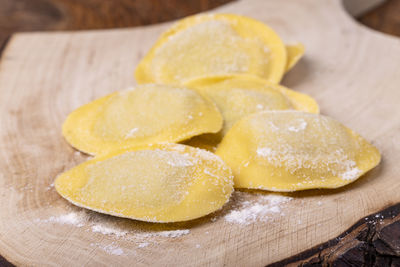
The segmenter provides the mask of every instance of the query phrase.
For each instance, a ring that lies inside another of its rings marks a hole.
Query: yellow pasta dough
[[[192,90],[170,86],[149,84],[151,85],[142,85],[125,91],[117,92],[96,100],[77,109],[68,116],[63,126],[63,135],[70,144],[80,150],[90,154],[105,153],[114,149],[157,143],[178,142],[203,133],[216,133],[222,128],[222,117],[214,103]]]
[[[287,63],[286,67],[285,72],[287,72],[293,68],[301,58],[304,54],[305,50],[304,45],[300,43],[296,43],[298,44],[290,45],[286,45],[287,59]]]
[[[139,64],[135,72],[135,76],[138,83],[155,83],[178,84],[205,77],[223,75],[254,75],[262,77],[273,83],[279,83],[285,71],[287,63],[286,49],[280,38],[274,31],[264,24],[248,17],[230,14],[217,14],[213,15],[196,15],[181,20],[164,33]]]
[[[100,156],[86,162],[58,176],[55,182],[55,187],[58,193],[75,205],[111,215],[151,222],[174,222],[195,219],[213,212],[219,209],[228,201],[233,190],[233,178],[230,168],[217,156],[207,151],[177,144],[163,144],[134,149],[128,149],[115,151],[107,155]]]
[[[319,107],[315,100],[307,95],[296,92],[279,85],[269,83],[265,80],[254,77],[245,77],[238,76],[226,77],[218,77],[202,79],[193,81],[185,84],[190,88],[193,88],[203,95],[209,98],[215,102],[224,119],[224,125],[222,131],[223,135],[232,127],[234,123],[243,117],[257,112],[269,110],[279,110],[294,109],[314,113],[319,113]]]
[[[380,155],[378,150],[357,134],[333,119],[325,116],[297,111],[267,111],[246,117],[233,126],[221,142],[216,152],[233,170],[235,187],[242,188],[262,189],[274,191],[291,191],[318,188],[337,188],[353,182],[366,172],[376,166],[380,161]]]
[[[217,134],[210,134],[193,137],[186,144],[202,148],[213,151],[216,146],[229,129],[240,119],[248,115],[258,112],[269,110],[280,110],[293,109],[315,113],[319,113],[319,108],[316,102],[310,96],[293,91],[282,86],[269,83],[263,79],[246,77],[237,77],[216,77],[197,80],[186,84],[189,87],[194,88],[202,94],[214,101],[219,109],[224,119],[224,125],[221,131]]]

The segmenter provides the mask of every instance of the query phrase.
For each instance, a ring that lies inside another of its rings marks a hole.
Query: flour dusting
[[[140,129],[136,127],[134,128],[133,128],[130,130],[129,131],[125,136],[125,140],[126,139],[133,137],[134,137],[135,133]]]
[[[258,156],[265,157],[267,157],[271,155],[272,154],[272,150],[270,148],[266,147],[261,147],[263,148],[258,148],[256,152]]]
[[[111,244],[103,246],[103,245],[91,243],[90,246],[95,246],[101,249],[107,253],[111,255],[115,255],[120,256],[124,254],[124,250],[115,244],[115,242],[112,242]]]
[[[52,216],[47,219],[42,220],[40,219],[36,219],[35,222],[54,223],[64,224],[78,226],[76,227],[80,227],[84,226],[84,219],[81,215],[77,213],[72,212],[67,214],[58,216]]]
[[[95,225],[91,227],[92,231],[92,232],[96,232],[101,233],[105,235],[114,235],[118,237],[122,237],[127,235],[128,233],[128,231],[119,230],[114,228],[100,225]]]
[[[355,167],[351,169],[350,169],[345,172],[341,174],[341,178],[344,180],[352,180],[358,178],[361,172],[361,170],[356,167]],[[355,166],[355,163],[354,164]]]
[[[162,237],[175,238],[180,237],[184,235],[186,235],[190,233],[190,230],[186,229],[184,230],[172,230],[168,231],[154,232],[146,234],[144,235],[151,236],[158,236]]]
[[[141,242],[143,243],[139,243],[138,248],[143,248],[148,246],[151,244],[148,242]]]
[[[281,209],[280,205],[289,201],[293,199],[287,196],[277,195],[269,194],[271,195],[263,195],[259,194],[257,198],[253,200],[239,201],[239,204],[228,212],[224,217],[225,220],[230,223],[237,224],[247,225],[259,221],[264,221],[268,220],[271,215],[277,214],[284,215]],[[243,198],[246,193],[242,192],[235,192],[239,198]]]

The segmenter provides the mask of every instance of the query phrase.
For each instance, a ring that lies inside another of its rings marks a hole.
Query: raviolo
[[[157,143],[177,142],[205,133],[216,133],[222,128],[222,117],[214,103],[206,99],[196,92],[185,88],[151,84],[149,85],[141,85],[125,91],[117,92],[96,100],[77,109],[68,116],[63,126],[63,135],[70,144],[81,151],[91,154],[107,153],[111,150]]]
[[[291,109],[314,113],[318,113],[319,109],[318,105],[314,99],[307,95],[293,91],[282,86],[269,83],[268,81],[254,77],[218,77],[201,79],[186,84],[189,88],[193,88],[203,95],[214,101],[223,116],[224,122],[222,129],[218,134],[207,134],[193,137],[185,143],[194,146],[213,151],[226,133],[235,123],[244,117],[254,113],[271,110],[284,110]]]
[[[55,187],[58,193],[75,205],[103,213],[116,216],[151,222],[174,222],[190,220],[201,217],[220,209],[229,199],[233,190],[233,178],[230,168],[217,156],[204,150],[176,144],[164,144],[136,149],[126,149],[113,152],[107,155],[100,156],[81,164],[58,176],[55,182]]]
[[[273,30],[263,23],[247,17],[230,14],[214,14],[212,15],[197,15],[188,17],[179,21],[163,34],[139,64],[135,72],[135,76],[138,83],[154,83],[181,84],[196,79],[213,76],[228,75],[255,75],[274,83],[279,83],[287,67],[287,58],[286,49],[281,39]]]
[[[366,172],[376,166],[380,161],[380,154],[378,150],[357,134],[333,119],[325,116],[295,111],[268,111],[248,116],[238,122],[226,135],[218,147],[216,153],[233,169],[235,187],[242,188],[263,189],[273,191],[292,191],[316,188],[337,188],[353,182]]]

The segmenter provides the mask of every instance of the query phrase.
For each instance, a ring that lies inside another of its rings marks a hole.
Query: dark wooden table
[[[76,30],[85,29],[98,29],[139,26],[168,21],[217,7],[232,0],[199,0],[195,1],[179,0],[170,0],[166,1],[156,0],[0,0],[0,53],[6,44],[9,37],[15,32],[28,31]],[[357,222],[349,229],[340,236],[321,245],[279,262],[273,265],[280,266],[287,264],[311,266],[400,266],[400,203],[379,212],[379,219],[373,214]],[[400,36],[400,0],[389,0],[382,5],[358,18],[360,22],[374,29],[393,35]],[[7,260],[0,256],[0,266],[13,266]]]

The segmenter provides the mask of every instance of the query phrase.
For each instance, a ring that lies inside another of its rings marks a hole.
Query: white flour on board
[[[150,245],[150,243],[148,242],[141,242],[140,244],[139,242],[138,248],[144,248]]]
[[[159,238],[180,238],[191,233],[189,229],[183,229],[159,231],[139,231],[135,229],[130,230],[121,220],[121,225],[115,220],[101,216],[97,216],[97,213],[93,213],[84,211],[70,212],[66,214],[57,216],[52,216],[46,219],[38,219],[34,222],[47,223],[52,223],[72,225],[78,227],[88,226],[86,231],[89,231],[118,238],[125,238],[136,241],[137,248],[144,248],[150,245],[159,244]],[[231,224],[246,225],[257,222],[270,220],[279,216],[284,216],[284,204],[292,200],[292,197],[276,194],[265,194],[261,193],[257,194],[238,191],[234,191],[230,205],[225,208],[226,212],[222,211],[222,217],[227,223]],[[110,254],[115,255],[120,255],[124,254],[123,249],[112,244],[107,246],[99,244],[92,245],[100,248]],[[212,217],[211,222],[217,221],[218,217]]]
[[[116,245],[115,246],[115,242],[110,243],[112,244],[107,245],[103,245],[95,243],[91,243],[90,246],[94,246],[99,248],[106,252],[107,253],[111,255],[115,255],[120,256],[124,254],[124,250],[120,247]]]
[[[84,221],[82,220],[82,216],[78,213],[72,212],[67,214],[58,216],[52,216],[47,219],[42,219],[44,220],[38,219],[34,220],[35,222],[54,223],[62,224],[73,225],[77,227],[81,227],[84,226]]]
[[[244,192],[237,191],[235,193],[235,197],[243,200],[238,202],[238,204],[233,207],[228,213],[224,215],[224,218],[228,223],[235,224],[247,225],[259,221],[266,221],[271,217],[277,214],[284,217],[284,214],[281,209],[280,205],[290,201],[292,197],[274,194],[258,194],[256,199],[244,200],[248,194]]]
[[[101,233],[105,235],[114,235],[118,237],[126,236],[128,233],[128,231],[119,230],[115,228],[111,227],[109,227],[98,224],[99,225],[93,225],[92,228],[91,226],[92,232]]]
[[[190,233],[190,230],[186,229],[187,230],[177,230],[167,231],[157,232],[153,234],[154,237],[154,235],[158,236],[174,238],[180,237],[184,235],[186,235]]]
[[[88,220],[88,214],[85,212],[71,212],[64,215],[56,216],[52,216],[46,219],[37,219],[33,222],[40,223],[53,223],[71,225],[78,227],[82,227],[86,225],[90,226],[90,230],[94,233],[100,233],[104,235],[114,236],[118,238],[125,237],[130,233],[139,238],[159,237],[172,238],[177,238],[189,234],[191,230],[185,229],[172,230],[162,231],[155,231],[138,233],[133,231],[125,230],[117,225],[107,220],[103,223],[100,223],[102,217],[94,220],[95,222]]]
[[[157,231],[140,234],[141,237],[156,237],[154,236],[173,238],[177,238],[190,233],[190,230],[186,229],[182,230],[177,230],[161,231],[157,232]]]
[[[233,198],[233,204],[224,216],[225,221],[232,224],[239,224],[246,225],[260,221],[265,221],[275,215],[285,216],[280,205],[289,202],[293,198],[288,196],[273,194],[257,194],[255,199],[253,194],[245,193],[247,192],[235,191]],[[52,216],[47,219],[36,219],[35,222],[64,224],[73,225],[77,227],[81,227],[88,223],[90,227],[92,232],[107,235],[112,235],[120,238],[128,235],[130,231],[121,229],[120,227],[114,227],[113,224],[106,223],[108,224],[88,222],[87,215],[85,212],[70,212],[70,213],[58,216]],[[190,233],[189,229],[185,229],[181,230],[157,231],[134,234],[138,237],[154,237],[177,238]],[[218,219],[214,217],[210,220],[214,222]]]

